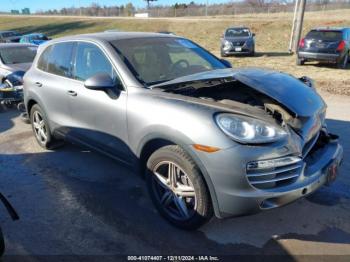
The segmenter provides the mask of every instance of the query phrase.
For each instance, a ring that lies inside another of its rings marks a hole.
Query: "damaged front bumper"
[[[204,156],[199,156],[203,161],[212,182],[215,187],[215,197],[217,201],[216,216],[220,218],[256,213],[264,210],[283,206],[316,191],[321,186],[333,182],[336,177],[338,170],[343,158],[343,149],[334,136],[323,133],[318,138],[316,143],[306,155],[300,158],[300,162],[291,164],[273,169],[265,170],[261,177],[268,180],[262,181],[262,183],[254,183],[249,178],[249,172],[246,165],[254,159],[260,160],[284,158],[291,155],[286,145],[279,145],[275,148],[243,145],[222,151],[203,159]],[[278,178],[281,176],[284,180]],[[256,182],[260,180],[252,180]]]

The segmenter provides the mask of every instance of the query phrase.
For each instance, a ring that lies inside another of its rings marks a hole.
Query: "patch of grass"
[[[256,57],[228,57],[235,67],[253,66],[258,67],[265,67],[287,72],[297,76],[307,75],[315,79],[320,89],[326,90],[335,93],[350,95],[350,70],[341,70],[329,65],[321,66],[317,63],[301,66],[295,66],[295,56],[291,56],[287,53],[291,27],[292,13],[278,13],[276,14],[252,14],[233,16],[181,18],[159,19],[93,18],[89,17],[66,17],[0,16],[0,30],[17,30],[22,33],[43,32],[54,38],[62,36],[103,31],[109,29],[118,29],[122,31],[170,31],[182,36],[189,38],[219,56],[219,40],[226,27],[234,25],[244,25],[250,27],[256,34]],[[303,35],[314,26],[350,26],[350,10],[337,10],[321,12],[306,12]]]

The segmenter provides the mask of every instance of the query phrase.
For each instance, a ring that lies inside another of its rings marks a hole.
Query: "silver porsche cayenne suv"
[[[282,206],[313,192],[323,185],[332,183],[337,174],[337,169],[342,160],[343,150],[336,135],[328,133],[325,121],[326,105],[314,88],[312,81],[306,77],[298,79],[283,73],[252,68],[244,69],[232,69],[227,62],[219,59],[190,40],[172,35],[145,33],[110,32],[75,36],[57,39],[41,46],[32,66],[24,78],[24,89],[25,103],[36,139],[42,147],[50,149],[57,147],[64,140],[81,144],[103,153],[141,172],[145,179],[154,205],[165,218],[176,226],[187,229],[196,229],[210,219],[214,213],[219,218],[249,214]]]

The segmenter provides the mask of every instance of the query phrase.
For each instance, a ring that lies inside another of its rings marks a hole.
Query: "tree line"
[[[152,16],[156,17],[187,16],[198,16],[206,14],[211,15],[231,15],[244,13],[289,12],[293,11],[294,5],[293,0],[252,0],[230,1],[226,3],[214,4],[207,5],[197,3],[193,1],[188,4],[179,2],[173,5],[163,5],[161,0],[143,0],[148,3],[145,8],[137,8],[130,2],[124,5],[117,5],[103,6],[96,3],[83,7],[67,7],[60,9],[38,10],[37,9],[36,14],[52,15],[66,15],[99,16],[134,16],[135,13],[148,13]],[[307,10],[313,11],[329,9],[346,8],[350,8],[350,0],[309,0],[307,3]]]

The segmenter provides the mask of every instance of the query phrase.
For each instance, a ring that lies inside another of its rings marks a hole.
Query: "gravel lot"
[[[333,95],[322,93],[328,104],[328,123],[330,130],[341,136],[345,157],[339,178],[331,187],[324,187],[314,194],[282,208],[250,216],[221,220],[214,219],[206,226],[195,232],[186,232],[174,228],[161,219],[150,202],[142,179],[109,158],[73,145],[67,145],[56,151],[45,151],[36,144],[30,126],[22,123],[15,111],[0,112],[0,192],[7,196],[19,214],[20,220],[12,222],[0,205],[0,220],[7,242],[7,255],[107,255],[164,254],[235,255],[274,254],[286,255],[292,260],[307,260],[320,258],[300,255],[350,255],[350,180],[349,176],[350,164],[347,158],[350,154],[350,97]],[[350,261],[343,256],[336,256],[332,260]]]

